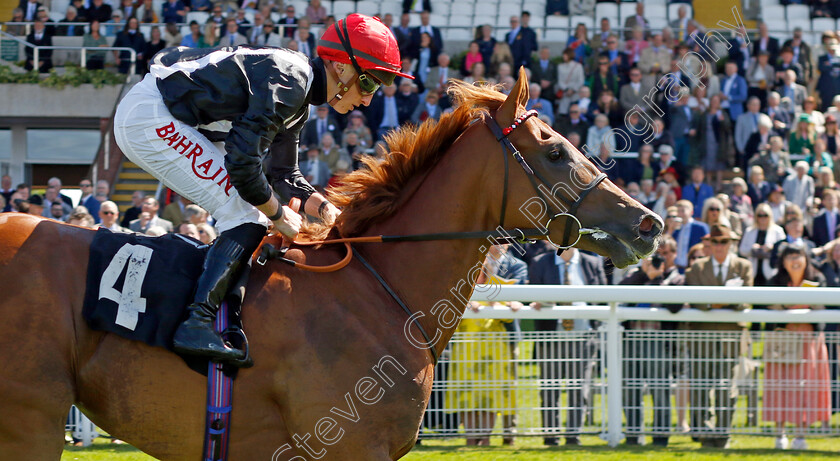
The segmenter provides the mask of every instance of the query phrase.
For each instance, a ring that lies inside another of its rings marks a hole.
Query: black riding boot
[[[218,361],[235,361],[245,358],[245,353],[241,350],[230,347],[214,329],[214,323],[217,312],[231,284],[237,281],[242,269],[265,235],[265,227],[255,224],[245,224],[222,233],[209,250],[204,263],[203,272],[198,280],[194,302],[188,307],[189,317],[177,328],[173,340],[173,347],[176,352],[189,355],[205,356]]]

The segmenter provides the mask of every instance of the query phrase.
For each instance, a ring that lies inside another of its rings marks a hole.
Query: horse
[[[451,338],[474,287],[474,267],[488,251],[486,238],[359,244],[354,248],[390,287],[391,295],[358,257],[338,272],[309,273],[274,260],[253,268],[241,312],[255,366],[240,370],[235,383],[229,451],[232,460],[397,460],[412,450],[432,387],[435,351],[441,351]],[[0,459],[58,460],[63,450],[65,417],[74,403],[99,427],[154,457],[167,460],[196,460],[202,456],[207,381],[171,352],[90,329],[81,317],[90,244],[96,232],[27,215],[3,213],[0,218],[0,282],[4,295],[0,301],[0,349],[8,353],[0,374]],[[660,219],[599,174],[594,164],[542,120],[522,117],[529,96],[527,78],[522,70],[508,97],[494,89],[455,83],[450,91],[457,108],[437,121],[402,129],[388,136],[390,153],[385,161],[366,161],[366,167],[346,176],[330,197],[344,211],[328,232],[334,237],[480,231],[496,228],[499,223],[531,230],[534,220],[520,208],[537,194],[527,170],[556,185],[579,184],[551,192],[569,202],[579,192],[576,214],[581,226],[594,231],[582,234],[576,246],[610,257],[621,267],[632,263],[654,251],[663,225]],[[288,255],[316,266],[342,259],[345,249],[338,244],[290,249]],[[547,224],[548,237],[559,242],[573,219]],[[509,128],[507,137],[496,136],[489,123]],[[511,157],[503,145],[507,140],[519,150]],[[395,296],[414,314],[410,317],[398,305]],[[420,328],[429,333],[430,341],[424,341]]]

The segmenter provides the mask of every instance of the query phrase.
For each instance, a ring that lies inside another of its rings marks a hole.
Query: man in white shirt
[[[788,175],[783,182],[783,188],[785,195],[790,202],[796,204],[803,210],[807,210],[813,199],[815,190],[815,186],[813,178],[807,174],[809,169],[808,163],[804,161],[797,161],[794,167],[794,174]]]

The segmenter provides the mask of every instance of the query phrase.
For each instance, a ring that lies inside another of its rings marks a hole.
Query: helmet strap
[[[328,102],[331,106],[337,103],[342,99],[344,95],[350,91],[352,78],[347,82],[343,82],[338,75],[332,65],[332,61],[325,63],[325,67],[328,73],[332,76],[336,83],[337,87],[337,92]]]

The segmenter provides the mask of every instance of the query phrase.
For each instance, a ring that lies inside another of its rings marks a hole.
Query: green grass
[[[472,460],[493,461],[554,461],[558,459],[580,461],[615,460],[662,460],[669,459],[692,460],[718,460],[763,461],[771,458],[775,461],[837,459],[840,454],[840,439],[808,439],[810,450],[801,452],[789,451],[781,452],[773,449],[774,438],[762,437],[735,437],[732,450],[700,449],[698,443],[692,442],[687,436],[671,437],[671,445],[666,449],[649,446],[611,448],[596,437],[583,437],[583,446],[570,448],[562,447],[546,448],[541,445],[541,438],[518,438],[516,447],[501,447],[501,438],[493,438],[491,447],[464,447],[464,439],[425,441],[423,445],[415,448],[404,460],[409,461],[445,460],[450,461]],[[106,440],[97,440],[93,446],[88,448],[67,448],[61,461],[151,461],[155,459],[127,445],[112,445]]]

